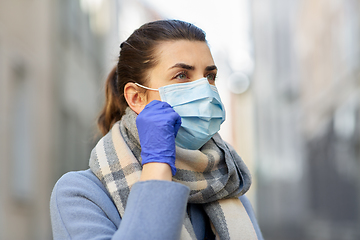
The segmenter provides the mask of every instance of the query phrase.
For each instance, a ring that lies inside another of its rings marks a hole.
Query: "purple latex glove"
[[[168,103],[154,100],[145,106],[145,107],[139,114],[136,119],[136,123],[140,140],[141,150],[142,164],[153,162],[168,163],[174,176],[176,172],[175,161],[175,138],[180,127],[181,123],[181,118]]]

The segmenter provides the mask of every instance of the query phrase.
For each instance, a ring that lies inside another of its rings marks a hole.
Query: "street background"
[[[219,69],[217,85],[226,109],[226,120],[220,131],[223,138],[233,145],[253,174],[253,185],[248,193],[265,239],[270,240],[360,240],[360,2],[356,0],[184,0],[180,1],[144,0],[0,0],[0,240],[39,240],[52,239],[49,211],[49,198],[54,185],[64,172],[87,169],[90,152],[99,138],[96,126],[96,118],[104,102],[104,83],[107,75],[117,61],[120,43],[145,22],[161,19],[179,19],[193,23],[205,31],[216,64]]]

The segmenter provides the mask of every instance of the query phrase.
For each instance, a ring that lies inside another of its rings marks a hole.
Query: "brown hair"
[[[124,87],[129,82],[135,82],[143,85],[146,81],[146,75],[149,69],[153,68],[156,64],[156,60],[154,54],[157,45],[164,41],[181,40],[199,41],[206,42],[206,37],[204,31],[190,23],[177,20],[161,20],[152,22],[145,24],[138,29],[134,31],[130,37],[120,45],[120,53],[118,63],[112,70],[107,78],[105,87],[106,101],[98,119],[98,127],[104,136],[109,131],[114,123],[121,119],[128,105],[124,96]]]

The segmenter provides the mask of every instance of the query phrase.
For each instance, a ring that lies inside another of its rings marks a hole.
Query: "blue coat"
[[[194,227],[195,233],[198,239],[215,239],[210,229],[209,220],[199,205],[186,203],[189,195],[189,188],[182,184],[174,182],[154,180],[134,183],[129,196],[125,212],[123,218],[121,218],[114,203],[109,194],[103,185],[99,180],[89,169],[85,171],[71,172],[66,174],[59,179],[54,188],[51,197],[50,205],[52,226],[54,239],[84,239],[88,240],[97,239],[124,239],[129,240],[134,239],[138,240],[151,239],[168,240],[179,239],[184,217],[186,210],[188,212]],[[246,197],[242,196],[240,198],[253,224],[255,230],[259,239],[263,239],[257,223],[250,203]]]

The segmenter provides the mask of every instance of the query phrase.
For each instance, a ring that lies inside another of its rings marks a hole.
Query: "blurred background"
[[[356,0],[191,0],[174,1],[152,0],[0,0],[0,236],[0,240],[33,240],[52,239],[49,211],[49,199],[54,184],[61,175],[69,171],[87,169],[90,152],[99,138],[96,127],[96,118],[104,101],[104,80],[118,58],[119,46],[133,31],[145,22],[161,19],[175,18],[191,22],[205,30],[215,62],[219,69],[217,85],[227,111],[227,119],[220,130],[223,138],[234,146],[251,170],[254,182],[248,195],[253,205],[265,240],[360,240],[360,2]]]

